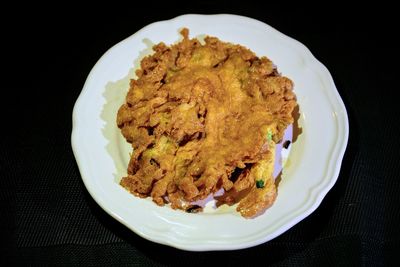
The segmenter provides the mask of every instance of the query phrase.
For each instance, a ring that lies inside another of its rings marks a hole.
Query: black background
[[[1,19],[3,48],[2,53],[3,76],[1,103],[2,122],[0,144],[0,184],[1,262],[28,265],[129,265],[140,266],[177,265],[203,265],[222,260],[226,266],[247,265],[258,260],[264,265],[322,266],[327,265],[382,265],[396,261],[396,249],[399,245],[399,152],[399,115],[396,98],[398,89],[397,32],[393,26],[397,18],[393,8],[377,3],[367,6],[353,8],[328,4],[318,7],[290,7],[278,5],[260,5],[248,1],[236,4],[225,1],[208,1],[180,4],[169,1],[160,6],[152,1],[141,7],[98,5],[102,10],[84,9],[80,6],[24,6],[3,10],[4,14]],[[109,48],[151,22],[167,19],[186,13],[228,13],[245,15],[263,21],[306,45],[312,52],[330,71],[347,108],[350,122],[350,138],[338,180],[317,210],[307,218],[274,240],[256,247],[237,251],[194,253],[182,251],[149,242],[139,237],[106,214],[89,195],[82,182],[71,148],[70,140],[73,106],[93,65]]]

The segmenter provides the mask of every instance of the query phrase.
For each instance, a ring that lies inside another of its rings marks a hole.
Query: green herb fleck
[[[256,187],[259,188],[263,188],[264,186],[264,181],[262,180],[257,180],[256,183]]]
[[[269,129],[268,128],[267,135],[267,140],[270,141],[272,140],[272,135],[273,137],[272,131]]]

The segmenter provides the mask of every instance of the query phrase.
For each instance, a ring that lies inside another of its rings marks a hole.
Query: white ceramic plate
[[[333,185],[337,179],[348,138],[348,120],[346,111],[329,72],[311,53],[305,46],[265,24],[256,20],[236,15],[184,15],[171,20],[158,22],[151,24],[114,46],[99,60],[90,73],[74,108],[73,117],[72,147],[85,185],[92,196],[105,211],[139,235],[149,240],[181,249],[194,251],[239,249],[254,246],[268,241],[281,234],[313,212]],[[123,103],[129,84],[129,79],[134,77],[134,71],[143,56],[150,53],[152,45],[162,41],[169,45],[180,40],[179,30],[184,27],[190,28],[190,37],[215,36],[222,40],[243,45],[249,48],[259,56],[266,55],[277,65],[280,72],[293,80],[301,114],[299,122],[303,132],[292,146],[290,157],[284,169],[282,179],[279,185],[277,201],[264,214],[254,219],[244,219],[232,209],[223,209],[213,212],[198,214],[190,214],[155,205],[150,199],[140,199],[130,194],[117,183],[126,172],[129,158],[130,146],[125,141],[115,123],[118,108]]]

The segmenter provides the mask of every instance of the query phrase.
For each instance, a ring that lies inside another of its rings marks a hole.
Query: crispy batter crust
[[[205,37],[205,45],[196,39],[189,39],[187,28],[181,31],[183,41],[169,47],[163,43],[153,46],[154,54],[143,58],[140,69],[136,71],[138,78],[131,81],[125,104],[120,107],[117,117],[117,124],[126,140],[132,144],[133,150],[128,168],[128,175],[121,180],[121,185],[134,194],[141,197],[151,196],[158,206],[170,202],[172,208],[188,210],[191,201],[202,199],[222,188],[227,192],[249,190],[249,194],[239,203],[238,210],[245,217],[252,217],[260,213],[273,203],[277,194],[273,180],[271,167],[273,163],[275,143],[280,141],[287,126],[293,122],[292,112],[297,104],[292,90],[293,84],[291,80],[279,74],[272,62],[266,57],[258,58],[253,52],[242,46],[223,42],[214,37]],[[260,188],[255,187],[255,180],[264,180],[265,187]],[[240,175],[236,178],[231,175],[234,171]],[[272,135],[272,141],[267,138],[268,134]]]

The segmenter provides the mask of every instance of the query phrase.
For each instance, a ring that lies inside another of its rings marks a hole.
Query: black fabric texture
[[[236,4],[225,1],[206,1],[191,4],[157,7],[155,3],[133,8],[123,7],[95,12],[74,7],[62,14],[55,12],[30,12],[29,6],[22,12],[17,8],[10,10],[13,19],[2,18],[5,40],[3,63],[7,69],[2,86],[2,125],[0,143],[0,227],[1,245],[0,266],[17,265],[150,266],[202,266],[220,261],[226,266],[248,266],[260,261],[263,265],[284,266],[378,266],[398,264],[399,230],[400,217],[399,206],[399,125],[397,69],[392,67],[397,43],[390,28],[396,18],[388,13],[391,9],[379,10],[374,8],[330,11],[321,6],[318,10],[304,8],[268,7],[259,8],[254,4]],[[338,180],[315,212],[283,234],[267,243],[251,248],[235,251],[201,252],[187,252],[150,242],[138,236],[110,216],[97,205],[84,186],[71,148],[72,110],[75,102],[91,69],[100,57],[112,46],[152,22],[168,19],[187,13],[231,13],[252,17],[266,23],[303,43],[330,71],[348,112],[350,128],[349,140]]]

